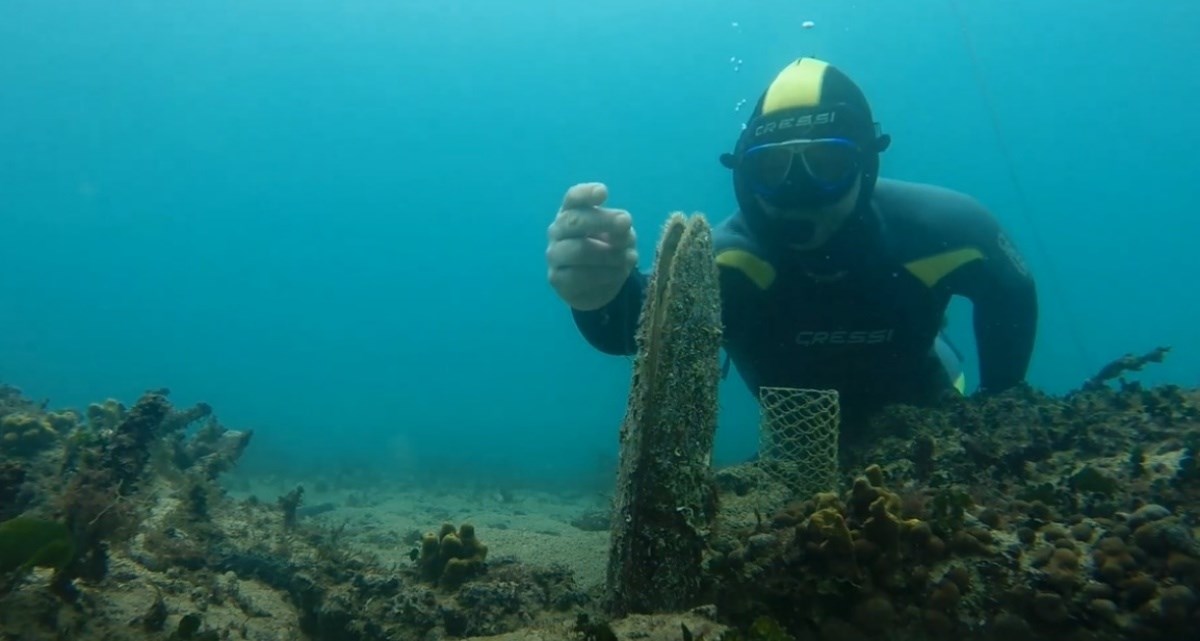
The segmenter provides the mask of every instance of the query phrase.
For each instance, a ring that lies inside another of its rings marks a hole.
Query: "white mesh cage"
[[[761,387],[760,392],[761,421],[760,426],[759,463],[762,469],[780,483],[792,489],[798,497],[807,498],[817,493],[836,491],[840,410],[838,391],[774,387]]]

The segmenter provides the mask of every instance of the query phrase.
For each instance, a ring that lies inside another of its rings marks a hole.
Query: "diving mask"
[[[847,138],[820,138],[816,139],[799,139],[756,145],[745,150],[739,162],[741,174],[750,190],[772,205],[783,208],[803,208],[827,205],[839,200],[852,188],[862,169],[862,148]]]

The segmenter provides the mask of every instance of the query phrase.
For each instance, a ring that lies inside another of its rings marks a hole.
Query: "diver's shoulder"
[[[758,253],[760,250],[749,227],[740,212],[736,211],[714,225],[712,229],[714,248],[717,253],[731,249],[741,249]]]
[[[759,291],[767,289],[776,276],[773,258],[756,239],[744,216],[740,212],[736,212],[713,227],[713,246],[716,262],[721,268],[722,294],[737,296],[736,292]]]
[[[978,200],[966,193],[938,185],[889,179],[879,181],[874,196],[874,201],[889,243],[900,260],[906,261],[943,252],[956,247],[980,246],[995,235],[996,225],[994,218]]]
[[[887,215],[914,215],[934,213],[972,215],[982,213],[986,214],[987,210],[978,199],[964,192],[935,184],[884,178],[879,178],[875,188],[875,199],[881,211]]]
[[[946,242],[950,244],[964,244],[994,234],[997,226],[996,219],[986,207],[970,194],[942,186],[901,180],[879,180],[875,192],[875,206],[889,235],[895,240],[930,241]]]

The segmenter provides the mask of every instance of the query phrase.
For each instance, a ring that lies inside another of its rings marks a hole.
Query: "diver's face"
[[[787,230],[786,246],[790,249],[798,251],[808,251],[821,247],[837,232],[854,211],[861,189],[861,174],[842,198],[829,204],[805,209],[785,209],[774,206],[761,197],[755,196],[760,206],[767,216]]]

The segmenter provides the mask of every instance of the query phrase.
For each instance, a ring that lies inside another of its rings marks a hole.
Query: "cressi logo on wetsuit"
[[[806,347],[829,345],[873,345],[889,343],[894,339],[894,329],[877,329],[871,330],[800,331],[795,338],[795,344]]]

